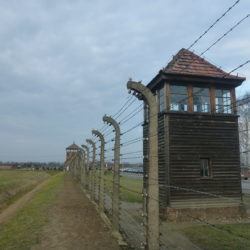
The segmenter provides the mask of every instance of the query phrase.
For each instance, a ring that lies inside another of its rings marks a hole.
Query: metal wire
[[[229,72],[230,73],[224,74],[226,75],[222,77],[225,77],[227,75],[229,75],[240,68],[241,68],[249,63],[250,63],[250,60],[247,60],[247,61],[242,64],[241,64]]]
[[[188,47],[188,51],[189,50],[203,37],[219,22],[222,18],[226,16],[226,14],[232,10],[240,1],[241,0],[237,0],[234,4],[227,9],[219,18],[215,20],[215,23],[214,21],[210,27],[209,25],[209,28],[204,31],[192,44]]]
[[[132,154],[143,153],[143,151],[141,150],[139,151],[133,151],[120,154],[123,155],[128,155]]]
[[[118,119],[132,104],[136,101],[136,98],[133,99],[133,95],[132,97],[131,95],[132,98],[129,99],[127,104],[122,108],[124,109],[121,109],[119,113],[118,113],[114,116],[113,117],[114,119]]]
[[[143,137],[137,137],[137,138],[126,141],[122,143],[122,146],[124,146],[130,143],[134,143],[133,142],[138,140],[140,141],[143,140]]]
[[[204,54],[217,44],[219,42],[226,36],[231,32],[245,20],[250,16],[250,14],[247,15],[239,21],[225,33],[221,36],[213,43],[205,50],[200,54],[200,56],[204,55]]]
[[[124,108],[127,104],[127,102],[128,104],[133,97],[131,95],[130,98],[128,95],[127,99],[128,99],[125,103],[112,117],[115,119],[115,118]]]
[[[143,156],[136,156],[134,157],[128,157],[120,158],[121,160],[130,159],[143,159]]]
[[[124,135],[128,133],[138,127],[142,125],[144,122],[141,122],[136,125],[130,128],[121,134],[122,135]]]
[[[121,120],[119,123],[121,125],[132,119],[132,118],[142,110],[143,110],[143,104],[140,104],[137,108],[132,111],[126,116],[122,119]]]

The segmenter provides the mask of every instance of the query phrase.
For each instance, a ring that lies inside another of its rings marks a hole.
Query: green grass
[[[214,225],[214,227],[210,225],[199,225],[187,227],[181,230],[193,243],[197,245],[202,249],[215,250],[232,249],[236,250],[241,249],[250,249],[250,223],[240,223],[236,224],[222,224]],[[243,200],[246,206],[246,208],[250,208],[250,195],[243,195]]]
[[[250,224],[229,224],[227,225],[215,225],[215,228],[207,225],[197,226],[193,226],[186,228],[182,230],[183,232],[191,241],[202,249],[214,250],[231,249],[237,250],[244,249],[250,249]]]
[[[41,171],[34,171],[12,170],[0,170],[0,212],[4,209],[9,205],[15,201],[24,194],[32,189],[38,184],[51,176],[45,172]]]
[[[50,175],[55,175],[63,171],[57,170],[46,170],[45,172]]]
[[[246,206],[247,209],[250,209],[250,194],[243,194],[243,201]]]
[[[122,201],[131,202],[131,203],[138,202],[142,202],[142,195],[141,195],[143,184],[143,180],[141,179],[137,179],[126,176],[121,176],[120,179],[120,190],[121,196],[120,196]],[[109,190],[111,193],[112,191],[113,186],[112,181],[112,174],[110,173],[106,173],[105,176],[105,180],[106,186]]]
[[[5,224],[0,226],[0,249],[8,250],[11,249],[16,249],[21,250],[30,249],[31,246],[39,242],[39,235],[41,232],[43,226],[47,223],[48,219],[47,215],[49,209],[53,203],[63,181],[64,173],[60,173],[51,177],[46,184],[33,198],[26,206],[19,210],[16,215]]]

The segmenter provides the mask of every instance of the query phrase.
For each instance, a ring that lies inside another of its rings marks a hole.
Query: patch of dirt
[[[32,248],[32,250],[48,250],[52,249],[69,250],[76,250],[80,249],[89,250],[101,249],[106,250],[116,250],[120,249],[118,244],[114,238],[112,237],[109,229],[103,222],[93,205],[81,190],[79,185],[74,182],[70,175],[65,175],[64,183],[55,203],[48,215],[49,222],[44,229],[40,239],[40,243]]]

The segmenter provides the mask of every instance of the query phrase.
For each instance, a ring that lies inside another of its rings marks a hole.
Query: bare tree
[[[250,134],[250,104],[249,99],[250,97],[250,93],[246,93],[242,98],[238,99],[237,104],[238,108],[239,120],[239,136],[240,146],[241,166],[244,167],[249,167],[250,165],[250,149],[249,144]]]

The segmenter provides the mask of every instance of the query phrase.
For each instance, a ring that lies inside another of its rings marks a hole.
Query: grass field
[[[181,226],[177,231],[186,236],[189,240],[202,249],[212,250],[241,249],[250,249],[250,222],[245,221],[245,223],[229,224],[219,224],[215,225],[201,224],[193,224]],[[132,203],[142,201],[142,197],[140,194],[142,190],[142,186],[143,184],[141,179],[137,179],[126,176],[122,176],[120,180],[121,188],[121,200]],[[105,178],[106,187],[111,193],[113,185],[112,178],[112,173],[106,173]],[[246,208],[250,209],[250,195],[244,195],[243,197]]]
[[[213,250],[232,249],[236,250],[245,249],[250,249],[250,224],[249,220],[245,219],[245,223],[229,224],[205,225],[199,225],[187,227],[182,230],[185,235],[194,243],[203,249]],[[243,195],[243,199],[247,209],[250,209],[250,195]]]
[[[142,194],[141,196],[142,191],[143,183],[142,179],[137,179],[126,176],[121,176],[120,179],[120,184],[121,200],[124,201],[133,203],[134,202],[142,202]],[[105,173],[105,179],[106,187],[112,192],[113,185],[112,180],[112,175],[111,173],[107,173],[106,175]]]
[[[39,234],[42,230],[42,226],[46,224],[48,211],[50,207],[53,203],[62,183],[64,175],[64,173],[60,173],[57,175],[52,175],[48,181],[42,189],[36,193],[32,200],[24,207],[18,211],[16,215],[5,224],[0,226],[0,249],[8,250],[11,249],[16,249],[21,250],[30,249],[32,245],[36,244],[39,238]]]
[[[249,223],[245,224],[239,224],[217,225],[211,226],[207,225],[193,226],[183,229],[183,233],[194,243],[202,249],[214,250],[231,249],[250,249],[250,224]]]
[[[0,170],[0,211],[1,211],[20,197],[32,189],[38,184],[50,177],[50,176],[51,175],[46,172],[40,171],[33,171],[13,170]]]

